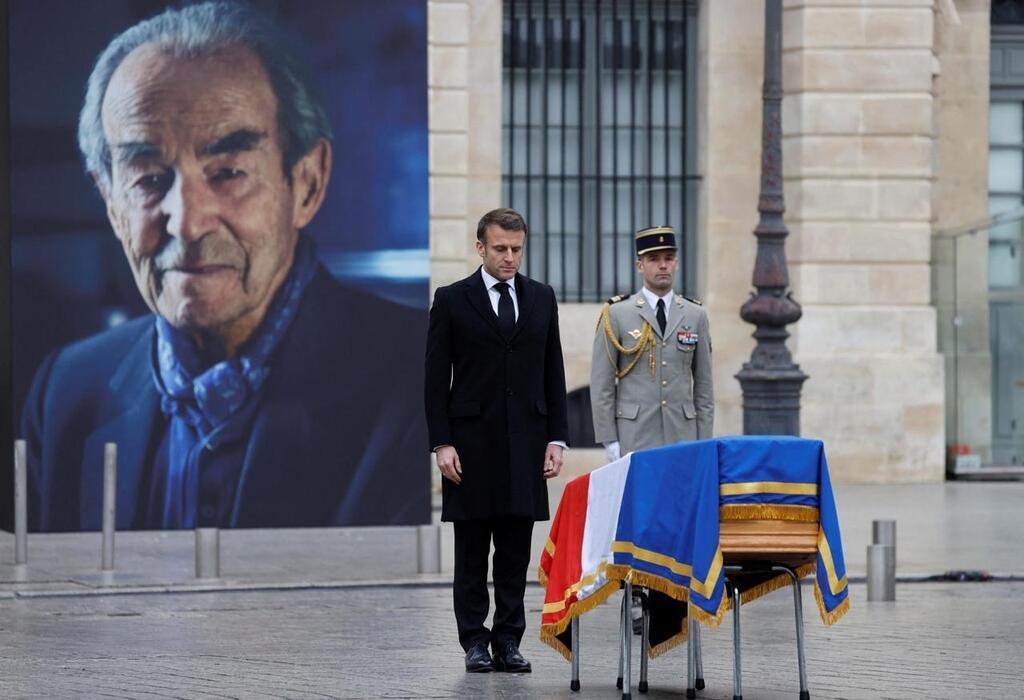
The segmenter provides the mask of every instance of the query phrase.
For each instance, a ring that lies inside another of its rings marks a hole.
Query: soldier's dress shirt
[[[657,309],[657,303],[659,299],[664,301],[664,305],[667,313],[671,303],[674,298],[674,291],[670,289],[665,295],[659,296],[645,286],[641,288],[645,298],[652,309]]]

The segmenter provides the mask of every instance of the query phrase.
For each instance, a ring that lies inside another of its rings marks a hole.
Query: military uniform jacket
[[[665,334],[660,332],[655,312],[641,291],[631,296],[608,307],[608,321],[617,343],[627,349],[635,347],[643,336],[645,322],[650,325],[651,343],[640,352],[640,357],[619,352],[607,336],[604,321],[599,322],[594,341],[591,372],[591,397],[595,439],[601,443],[619,442],[622,453],[655,447],[680,441],[712,437],[714,410],[711,365],[711,340],[707,316],[702,306],[678,295],[668,304]],[[628,374],[616,380],[616,367],[620,374],[635,358],[636,363]],[[653,345],[653,373],[650,346]]]

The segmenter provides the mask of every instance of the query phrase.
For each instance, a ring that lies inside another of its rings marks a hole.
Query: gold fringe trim
[[[572,660],[571,649],[565,646],[558,638],[569,626],[573,618],[580,616],[600,605],[618,589],[621,583],[628,580],[631,584],[660,592],[678,601],[689,601],[689,589],[650,573],[634,570],[624,565],[608,565],[606,571],[609,580],[591,595],[570,605],[565,615],[557,623],[541,625],[540,640],[559,652],[568,662]],[[727,610],[732,610],[732,600],[724,592],[718,609],[714,616],[696,605],[688,604],[688,615],[692,615],[699,623],[711,628],[719,628]],[[781,574],[740,594],[745,605],[776,590],[792,585],[792,579],[786,574]],[[844,616],[850,609],[849,595],[831,612],[826,611],[818,584],[815,578],[814,595],[824,625],[832,625]],[[685,622],[680,632],[664,642],[648,649],[649,658],[655,658],[682,644],[687,638],[688,630]],[[815,563],[809,563],[795,569],[799,580],[815,572]]]
[[[629,579],[632,584],[641,587],[657,591],[679,601],[686,602],[689,598],[689,590],[685,587],[670,582],[661,577],[645,572],[633,570],[629,575]]]
[[[684,619],[681,631],[667,640],[653,647],[649,647],[648,652],[649,658],[653,659],[679,646],[687,640],[688,625]]]
[[[755,519],[760,520],[780,520],[806,522],[819,522],[819,509],[813,506],[774,504],[725,504],[720,507],[720,520],[726,521]]]
[[[750,589],[741,593],[741,600],[743,604],[749,603],[762,597],[774,591],[792,585],[792,580],[788,574],[781,574]],[[815,563],[809,563],[795,569],[798,580],[814,573],[815,569]]]
[[[850,601],[849,594],[835,609],[830,612],[826,611],[824,601],[819,588],[817,581],[815,581],[814,590],[814,595],[822,621],[827,626],[832,625],[844,616],[850,610]]]
[[[569,627],[573,618],[580,616],[593,609],[602,603],[613,593],[618,589],[618,581],[609,580],[599,589],[585,599],[576,601],[569,606],[565,614],[558,622],[541,625],[540,634],[540,640],[559,652],[568,661],[572,660],[571,649],[565,646],[557,637]]]
[[[567,662],[572,662],[572,656],[571,649],[563,644],[557,637],[542,626],[540,633],[540,640],[552,648],[564,657]]]
[[[712,629],[717,629],[721,625],[727,606],[728,601],[723,593],[722,599],[718,609],[714,615],[709,613],[696,605],[690,605],[689,612],[698,622]]]

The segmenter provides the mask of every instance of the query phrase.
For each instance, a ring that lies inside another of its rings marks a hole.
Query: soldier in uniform
[[[711,341],[707,316],[699,301],[674,294],[673,283],[678,264],[675,236],[672,227],[662,226],[637,231],[635,239],[637,259],[636,267],[643,279],[643,288],[630,296],[615,296],[603,306],[594,341],[591,372],[591,397],[595,439],[604,445],[611,461],[631,451],[684,441],[712,437],[714,409],[711,366]]]

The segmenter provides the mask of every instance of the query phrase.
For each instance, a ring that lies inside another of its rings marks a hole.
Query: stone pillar
[[[740,319],[737,311],[749,296],[757,243],[751,233],[757,224],[761,142],[761,89],[764,55],[764,12],[759,2],[754,9],[748,0],[703,0],[699,7],[697,85],[698,171],[702,177],[698,206],[698,238],[697,288],[703,290],[703,301],[711,322],[715,397],[715,434],[722,435],[742,433],[742,398],[739,384],[733,375],[750,358],[754,345],[751,326]]]
[[[476,222],[483,213],[500,205],[502,38],[501,28],[502,0],[429,0],[428,5],[428,62],[431,290],[464,277],[480,262],[473,252]]]
[[[784,148],[792,285],[805,313],[793,333],[794,358],[813,379],[804,385],[802,434],[825,439],[834,479],[866,481],[931,481],[943,478],[945,421],[943,361],[936,348],[936,311],[931,304],[930,251],[934,141],[933,50],[935,11],[932,0],[877,0],[854,7],[827,0],[787,0],[784,15]]]
[[[940,4],[935,23],[935,52],[939,67],[935,82],[935,169],[932,196],[934,225],[932,288],[938,315],[938,341],[945,358],[947,443],[965,444],[987,464],[991,459],[992,423],[992,367],[990,349],[988,291],[988,240],[986,231],[951,239],[942,232],[961,230],[988,218],[987,174],[990,42],[990,3],[986,0]],[[954,264],[957,272],[955,297],[953,284]]]

